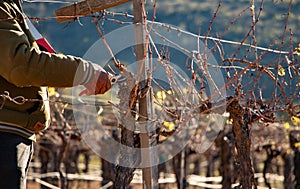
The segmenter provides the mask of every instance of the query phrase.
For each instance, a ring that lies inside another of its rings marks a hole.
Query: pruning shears
[[[126,79],[126,78],[121,75],[115,75],[117,76],[112,76],[110,79],[112,86],[114,84],[121,83],[127,80]]]

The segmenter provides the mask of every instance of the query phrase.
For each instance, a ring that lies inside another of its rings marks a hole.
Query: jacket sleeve
[[[1,64],[0,75],[5,78],[9,82],[19,87],[38,86],[63,87],[71,87],[75,85],[84,84],[90,79],[94,71],[92,64],[80,58],[72,56],[68,56],[60,54],[52,54],[40,51],[35,42],[31,42],[20,25],[12,11],[1,3],[0,10],[0,66]]]

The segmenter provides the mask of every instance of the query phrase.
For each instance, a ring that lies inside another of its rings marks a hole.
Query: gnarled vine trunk
[[[240,179],[240,185],[241,185],[243,189],[252,189],[253,185],[256,189],[256,183],[255,185],[253,166],[252,166],[250,150],[251,148],[251,142],[249,124],[249,115],[248,115],[246,110],[240,105],[238,100],[236,99],[235,99],[228,105],[227,110],[230,114],[230,117],[233,121],[233,131],[235,142],[235,146],[237,150],[237,159],[239,164],[240,174],[239,181]]]
[[[130,147],[131,148],[121,148],[119,152],[120,154],[119,160],[123,165],[127,165],[127,167],[122,166],[118,165],[116,167],[116,173],[114,185],[113,187],[116,189],[123,189],[128,188],[133,178],[136,165],[138,163],[139,159],[136,154],[133,153],[134,147],[138,147],[139,143],[137,139],[139,137],[135,137],[134,131],[135,123],[134,116],[130,114],[131,110],[129,107],[131,108],[132,96],[127,96],[132,93],[132,89],[134,89],[135,80],[132,74],[124,70],[123,75],[128,81],[125,83],[119,83],[119,89],[118,96],[120,100],[119,104],[121,121],[120,125],[121,129],[121,139],[120,141],[122,145]]]

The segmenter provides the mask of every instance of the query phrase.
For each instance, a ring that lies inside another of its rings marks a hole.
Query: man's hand
[[[79,96],[86,95],[92,95],[103,94],[111,88],[111,82],[110,78],[113,76],[107,72],[101,67],[97,65],[94,65],[95,71],[93,76],[89,82],[88,83],[84,85],[86,89],[82,91],[79,95]]]

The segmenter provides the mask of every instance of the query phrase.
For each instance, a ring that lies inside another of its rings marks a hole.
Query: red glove
[[[112,75],[104,70],[103,68],[97,65],[94,65],[95,72],[91,79],[88,83],[84,85],[86,89],[82,91],[79,95],[79,96],[86,95],[92,95],[103,94],[111,88],[111,83],[110,79]]]

